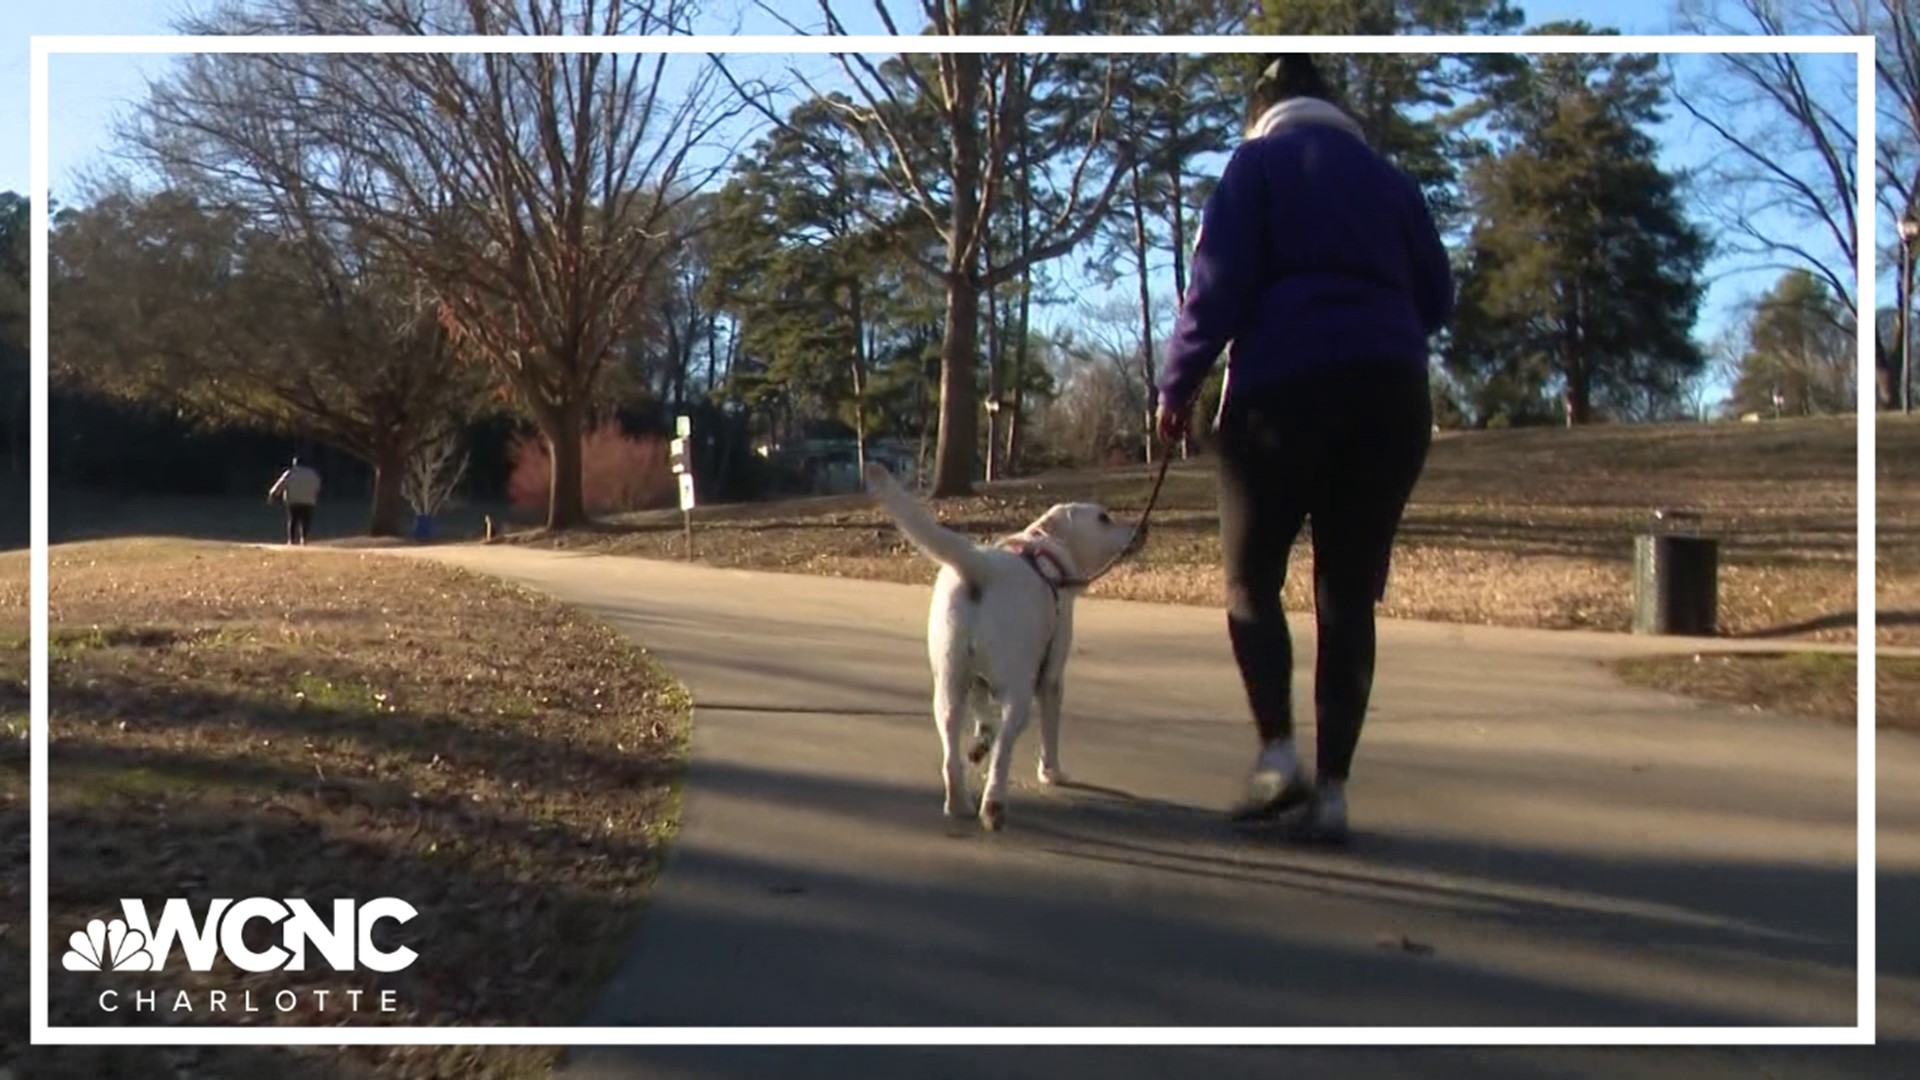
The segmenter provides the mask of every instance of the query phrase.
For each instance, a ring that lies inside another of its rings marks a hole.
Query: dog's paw
[[[969,800],[962,798],[949,798],[944,805],[944,813],[947,818],[958,820],[964,820],[976,817],[976,810]]]
[[[997,832],[1003,829],[1005,822],[1005,805],[996,800],[987,800],[982,803],[978,816],[980,824],[983,829],[990,832]]]
[[[1067,773],[1060,767],[1041,764],[1037,771],[1037,778],[1042,785],[1055,786],[1066,783],[1068,779]]]

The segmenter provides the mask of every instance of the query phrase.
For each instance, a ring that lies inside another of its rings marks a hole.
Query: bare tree
[[[1900,217],[1920,214],[1920,9],[1910,0],[1820,0],[1825,4],[1861,9],[1862,18],[1845,32],[1870,34],[1876,38],[1876,150],[1878,169],[1877,198],[1882,211],[1882,231],[1889,231]]]
[[[419,440],[407,466],[403,488],[406,499],[418,515],[433,516],[449,504],[466,474],[469,458],[463,447],[461,425],[455,418],[442,417],[428,428],[427,433]]]
[[[648,278],[649,291],[641,302],[648,314],[616,348],[602,387],[601,397],[613,403],[642,402],[684,411],[697,393],[702,363],[710,369],[718,362],[718,312],[706,302],[712,276],[708,250],[712,209],[704,196],[683,204],[678,214],[687,219],[676,224],[673,233],[686,239]]]
[[[1133,324],[1137,316],[1133,306],[1125,297],[1113,296],[1103,301],[1080,303],[1073,330],[1063,335],[1055,352],[1061,366],[1054,376],[1063,389],[1055,402],[1055,424],[1070,417],[1072,429],[1087,437],[1098,436],[1099,446],[1085,451],[1085,461],[1102,460],[1114,444],[1125,444],[1130,455],[1135,447],[1150,441],[1144,437],[1152,430],[1151,404],[1154,396],[1151,364],[1142,362],[1140,345]],[[1101,418],[1095,415],[1102,408],[1109,414]],[[1084,444],[1085,440],[1076,435],[1074,442]]]
[[[1133,413],[1132,402],[1139,394],[1126,353],[1114,357],[1094,347],[1058,350],[1056,378],[1061,389],[1040,415],[1038,439],[1051,451],[1051,456],[1076,466],[1105,464],[1108,453],[1130,441],[1127,418]]]
[[[1838,310],[1849,323],[1857,318],[1857,133],[1853,108],[1855,73],[1849,57],[1727,53],[1701,57],[1702,68],[1695,77],[1675,80],[1674,101],[1727,149],[1706,168],[1700,188],[1719,228],[1723,253],[1745,257],[1754,268],[1810,270],[1822,279],[1842,303]],[[1681,31],[1696,34],[1863,33],[1864,7],[1855,0],[1680,0],[1674,16]]]
[[[836,99],[904,214],[924,219],[941,237],[941,257],[925,263],[945,283],[946,309],[941,355],[941,398],[932,492],[937,498],[970,492],[979,448],[976,380],[981,296],[996,286],[1024,278],[1030,268],[1070,252],[1098,228],[1130,166],[1131,156],[1110,116],[1126,80],[1126,58],[1064,54],[949,54],[903,56],[882,64],[862,54],[835,54],[854,92]],[[916,0],[927,33],[940,36],[1016,35],[1078,16],[1070,10],[1039,9],[1025,0],[989,5],[952,0]],[[996,199],[1005,192],[1007,175],[1020,176],[1031,185],[1021,190],[1047,213],[1037,214],[1020,252],[983,266]],[[767,85],[728,78],[771,122],[784,125]],[[832,0],[817,0],[827,34],[847,33]],[[874,9],[889,34],[900,34],[899,22],[884,0],[875,0]],[[817,99],[829,99],[796,70],[795,80]],[[1049,114],[1043,124],[1035,111],[1043,106]]]
[[[1714,405],[1719,399],[1715,393],[1715,388],[1708,370],[1704,370],[1686,381],[1680,391],[1678,406],[1685,414],[1687,419],[1703,422],[1710,420]]]
[[[1850,336],[1862,315],[1857,305],[1857,254],[1855,74],[1849,58],[1730,54],[1713,57],[1708,70],[1676,93],[1683,109],[1715,133],[1729,151],[1707,172],[1705,190],[1721,192],[1719,218],[1737,253],[1751,256],[1759,268],[1806,268],[1817,274],[1840,300],[1841,329]],[[1676,17],[1681,29],[1694,33],[1829,34],[1875,37],[1877,201],[1882,234],[1872,239],[1883,263],[1894,261],[1894,224],[1920,211],[1920,8],[1910,0],[1681,0]],[[1883,332],[1875,337],[1883,404],[1897,398],[1898,331],[1890,343]],[[1809,226],[1820,242],[1806,243],[1786,225]],[[1896,291],[1911,296],[1910,279]],[[1898,272],[1911,278],[1911,269],[1895,264]]]
[[[552,462],[548,527],[583,524],[582,437],[601,377],[615,348],[632,337],[647,311],[643,302],[685,238],[686,217],[674,212],[725,164],[725,154],[701,155],[739,106],[717,86],[714,70],[697,60],[584,52],[521,54],[201,55],[156,87],[145,113],[151,130],[177,136],[153,143],[166,167],[248,188],[270,202],[307,201],[330,219],[363,230],[403,256],[432,292],[447,330],[464,353],[490,365],[509,383],[542,432]],[[188,32],[236,34],[343,34],[643,35],[687,32],[696,11],[692,0],[256,0],[187,22]]]

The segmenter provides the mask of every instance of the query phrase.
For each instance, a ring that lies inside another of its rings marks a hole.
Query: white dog
[[[960,747],[964,717],[975,718],[975,744],[968,758],[988,761],[978,818],[983,827],[996,831],[1004,825],[1007,777],[1012,751],[1037,700],[1041,725],[1039,780],[1046,785],[1064,781],[1058,746],[1064,670],[1071,648],[1073,601],[1109,563],[1134,551],[1145,533],[1115,522],[1103,507],[1089,503],[1057,504],[1021,532],[990,546],[981,546],[945,526],[895,482],[886,468],[872,463],[864,470],[871,492],[909,541],[942,567],[935,582],[928,622],[928,649],[933,672],[933,714],[942,739],[945,813],[955,818],[973,817]]]

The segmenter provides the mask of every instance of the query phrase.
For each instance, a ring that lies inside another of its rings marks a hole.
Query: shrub
[[[592,426],[582,437],[582,471],[584,503],[589,514],[620,513],[673,505],[677,503],[677,481],[668,464],[665,441],[656,436],[628,436],[615,421]],[[532,515],[544,515],[550,502],[551,463],[545,439],[536,433],[516,435],[510,448],[509,498],[515,510]]]

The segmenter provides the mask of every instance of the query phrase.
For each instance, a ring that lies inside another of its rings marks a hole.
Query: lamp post
[[[1897,299],[1898,307],[1896,325],[1899,336],[1901,384],[1901,401],[1903,413],[1910,413],[1912,408],[1911,334],[1911,279],[1913,270],[1912,251],[1913,240],[1920,236],[1920,221],[1911,216],[1904,216],[1898,224],[1900,243],[1900,264],[1897,285]]]

